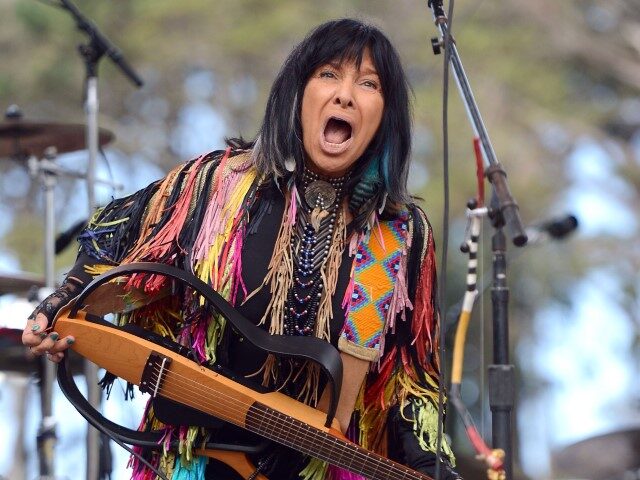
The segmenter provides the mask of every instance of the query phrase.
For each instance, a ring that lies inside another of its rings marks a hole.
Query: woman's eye
[[[373,81],[367,80],[362,83],[364,87],[375,89],[377,90],[378,89],[378,85],[377,83]]]
[[[322,78],[335,78],[335,76],[334,72],[330,71],[321,71],[319,76]]]

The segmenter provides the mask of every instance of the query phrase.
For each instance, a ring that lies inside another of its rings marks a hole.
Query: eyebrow
[[[372,74],[378,76],[380,76],[379,75],[375,67],[373,67],[363,68],[361,64],[361,67],[359,71],[360,74],[369,75],[367,74]],[[341,67],[342,63],[336,60],[335,60],[328,62],[324,65],[328,65],[336,69],[338,69]]]

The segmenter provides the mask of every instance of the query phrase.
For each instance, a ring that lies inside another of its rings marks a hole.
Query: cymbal
[[[622,475],[626,472],[640,469],[640,428],[635,428],[624,430],[616,431],[586,439],[568,446],[553,455],[554,470],[559,475],[568,475],[579,478],[585,478],[591,480],[608,480]]]
[[[14,293],[27,292],[33,287],[45,287],[45,281],[43,277],[34,274],[24,273],[16,273],[8,274],[0,274],[0,295],[8,293]]]
[[[18,120],[9,120],[0,123],[0,158],[13,157],[20,159],[33,155],[39,158],[43,156],[45,149],[52,146],[56,148],[58,153],[63,153],[86,149],[85,134],[85,126],[80,124],[45,123],[29,122]],[[113,133],[105,129],[99,128],[98,140],[100,147],[112,141],[114,137]]]

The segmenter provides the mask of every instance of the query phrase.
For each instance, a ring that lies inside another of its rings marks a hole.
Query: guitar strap
[[[345,434],[349,425],[356,401],[367,373],[370,367],[370,362],[341,351],[340,355],[342,362],[344,371],[349,372],[343,379],[339,397],[339,401],[335,416],[339,423],[343,434]],[[324,390],[316,408],[321,411],[327,413],[329,409],[331,388],[328,384]]]
[[[361,389],[371,365],[371,361],[350,354],[341,350],[340,355],[344,371],[350,373],[343,377],[336,417],[344,434],[347,430]],[[412,241],[408,256],[408,286],[409,298],[415,298],[416,292],[416,279],[418,278],[421,260],[424,254],[425,233],[418,209],[414,204],[410,208]],[[327,386],[324,390],[316,408],[325,413],[329,410],[330,390]],[[411,312],[408,312],[407,320],[411,322]],[[391,232],[393,228],[385,228],[384,232]],[[383,263],[377,257],[373,262]],[[383,228],[388,226],[383,223]]]

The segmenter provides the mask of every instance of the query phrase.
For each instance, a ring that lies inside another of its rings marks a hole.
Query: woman
[[[409,165],[410,119],[407,81],[395,49],[377,28],[345,18],[323,24],[310,33],[287,57],[272,87],[262,126],[253,143],[229,139],[226,151],[213,152],[176,168],[165,178],[127,198],[115,201],[97,213],[79,239],[81,246],[77,262],[60,289],[32,314],[23,333],[23,342],[37,354],[46,354],[56,363],[75,339],[42,334],[60,303],[77,294],[95,274],[122,263],[149,261],[171,264],[193,272],[229,300],[245,316],[273,334],[315,336],[329,341],[341,351],[348,387],[343,388],[337,417],[344,434],[367,449],[381,453],[424,473],[434,476],[437,424],[438,368],[435,258],[433,236],[424,214],[413,204],[406,187]],[[322,409],[326,408],[322,380],[313,364],[290,361],[282,362],[257,350],[218,319],[176,297],[167,297],[162,312],[155,306],[153,322],[149,323],[149,312],[132,312],[124,320],[143,324],[194,348],[201,361],[216,361],[237,373]],[[218,462],[190,456],[191,446],[203,436],[194,418],[181,417],[179,408],[158,406],[147,411],[141,428],[160,425],[181,438],[182,453],[144,454],[172,478],[239,478]],[[353,478],[346,473],[278,446],[253,460],[270,479],[302,478],[310,480]],[[227,425],[208,430],[204,436],[217,441],[244,442],[253,438],[248,433]],[[443,441],[442,479],[459,478],[451,468],[454,456]],[[156,478],[142,465],[134,461],[134,479]],[[151,293],[163,287],[162,282],[142,281],[137,285]]]

